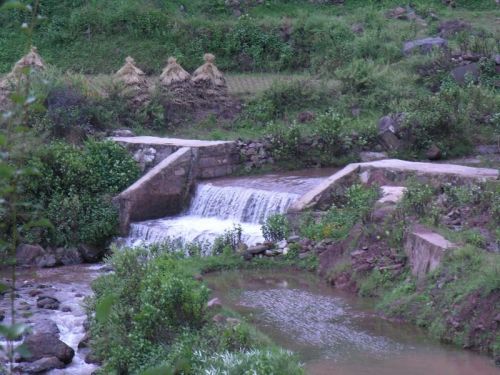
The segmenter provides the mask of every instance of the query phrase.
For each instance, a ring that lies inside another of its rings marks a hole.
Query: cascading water
[[[285,213],[288,207],[301,195],[291,192],[263,190],[238,186],[219,186],[209,183],[205,183],[198,186],[192,202],[185,214],[175,217],[171,217],[131,224],[130,233],[125,242],[126,246],[134,246],[145,244],[161,243],[169,240],[184,243],[196,242],[202,244],[211,244],[215,239],[226,231],[232,229],[237,225],[241,226],[242,232],[242,241],[249,245],[263,241],[261,226],[269,216],[279,213]]]

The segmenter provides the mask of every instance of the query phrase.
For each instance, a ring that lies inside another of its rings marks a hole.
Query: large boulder
[[[32,334],[28,335],[24,342],[26,348],[30,355],[21,357],[22,361],[34,362],[47,357],[54,357],[65,364],[69,364],[72,360],[74,356],[74,350],[58,338],[59,334],[54,331],[49,329],[49,330],[34,331]]]
[[[49,319],[44,319],[36,322],[32,328],[32,334],[50,334],[56,337],[58,337],[60,331],[56,323],[53,321]]]
[[[78,247],[78,252],[85,262],[90,263],[94,263],[100,261],[102,258],[105,250],[99,247],[86,244],[80,244]]]
[[[401,128],[405,118],[405,113],[398,113],[385,116],[380,119],[378,125],[378,136],[381,143],[384,148],[390,151],[398,150],[401,146],[401,142],[400,138]]]
[[[426,38],[410,41],[404,43],[403,52],[407,55],[417,51],[421,53],[427,54],[431,52],[435,49],[447,49],[448,44],[447,40],[440,37],[430,37]]]
[[[55,254],[58,264],[66,265],[70,265],[81,264],[83,261],[82,257],[80,253],[77,248],[72,247],[70,248],[58,248],[55,250]]]
[[[25,374],[40,374],[55,369],[61,369],[65,367],[65,364],[56,357],[44,357],[40,359],[30,363],[22,363],[15,368],[16,371]]]
[[[22,244],[17,248],[16,255],[16,261],[17,265],[36,265],[37,259],[41,257],[45,254],[45,250],[39,245]]]

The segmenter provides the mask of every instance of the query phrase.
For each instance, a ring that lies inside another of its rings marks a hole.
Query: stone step
[[[414,225],[407,235],[404,244],[404,250],[408,257],[413,275],[421,282],[428,273],[439,267],[445,254],[458,246],[449,241],[439,234],[427,228],[420,225]]]

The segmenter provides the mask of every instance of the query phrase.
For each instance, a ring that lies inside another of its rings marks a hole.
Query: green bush
[[[427,209],[431,204],[434,197],[435,191],[429,184],[420,183],[415,179],[413,178],[408,181],[405,192],[403,198],[399,204],[405,215],[415,215],[422,216],[427,213]]]
[[[273,155],[276,160],[296,160],[300,159],[300,154],[301,130],[297,123],[293,122],[292,124],[288,125],[273,123],[268,124],[270,143],[271,141]]]
[[[436,144],[442,152],[444,157],[449,157],[463,155],[470,151],[474,141],[485,141],[494,135],[498,124],[498,120],[494,108],[500,107],[500,99],[491,88],[472,84],[463,87],[449,80],[443,83],[439,92],[433,95],[428,95],[412,102],[407,109],[407,114],[403,131],[408,142],[409,149],[418,154],[423,154],[432,144]]]
[[[179,257],[180,252],[173,248],[153,255],[147,247],[118,251],[109,261],[115,272],[98,278],[92,286],[96,296],[87,304],[91,323],[92,348],[103,361],[102,373],[139,373],[148,368],[168,368],[177,373],[189,375],[208,374],[216,368],[218,372],[232,374],[254,373],[265,374],[302,374],[302,370],[295,356],[275,348],[268,339],[244,322],[228,325],[214,324],[211,318],[214,313],[206,308],[209,291],[205,285],[193,278],[193,262],[202,263],[216,257],[194,259]],[[232,359],[224,362],[223,357]]]
[[[139,174],[138,166],[125,149],[114,142],[106,141],[102,142],[88,141],[81,147],[74,146],[59,142],[53,143],[43,147],[28,159],[28,165],[37,171],[37,176],[24,181],[26,193],[55,226],[50,232],[31,232],[28,236],[33,240],[56,246],[69,246],[84,243],[102,246],[116,233],[118,220],[117,211],[111,203],[111,198],[135,181]]]
[[[366,221],[373,205],[379,195],[379,188],[367,188],[361,185],[353,185],[347,190],[343,196],[337,197],[337,203],[335,204],[319,218],[315,218],[311,215],[303,215],[300,227],[300,231],[303,236],[311,239],[318,240],[329,238],[340,240],[345,238],[353,226],[359,221]]]
[[[219,255],[227,252],[231,253],[236,251],[238,247],[242,242],[242,228],[240,224],[235,224],[231,230],[225,230],[223,234],[215,239],[212,246],[211,255]]]
[[[266,221],[262,226],[261,230],[264,237],[266,241],[274,242],[282,240],[287,238],[290,233],[290,226],[287,218],[283,215],[279,214],[275,214],[268,217]]]

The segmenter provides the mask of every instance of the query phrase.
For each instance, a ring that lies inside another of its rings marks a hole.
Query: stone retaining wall
[[[208,141],[153,137],[147,136],[141,136],[137,137],[112,137],[110,139],[124,146],[131,152],[135,159],[139,164],[143,172],[147,172],[163,161],[166,158],[183,147],[189,147],[197,150],[199,158],[197,168],[197,178],[210,178],[227,176],[235,171],[239,166],[240,162],[239,151],[235,142],[227,141]]]

